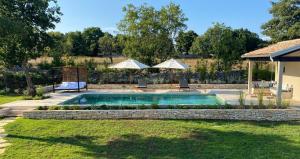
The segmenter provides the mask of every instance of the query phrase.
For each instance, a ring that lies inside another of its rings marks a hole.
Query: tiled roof
[[[300,46],[300,39],[293,39],[295,40],[291,40],[279,42],[257,50],[252,51],[241,56],[244,58],[264,57],[269,57],[274,53],[288,49],[293,47]]]

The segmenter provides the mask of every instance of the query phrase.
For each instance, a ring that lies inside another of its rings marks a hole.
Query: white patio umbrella
[[[173,69],[188,69],[189,67],[189,66],[183,63],[172,58],[172,59],[165,61],[157,65],[153,66],[153,68],[158,68]]]
[[[144,64],[139,62],[139,61],[131,59],[126,60],[124,61],[111,66],[108,68],[121,69],[143,69],[148,68],[150,67]]]
[[[137,70],[144,69],[148,68],[150,67],[144,64],[139,62],[139,61],[131,59],[126,60],[124,61],[111,66],[108,68],[117,69],[139,69]],[[130,84],[131,82],[131,73],[130,75]]]
[[[174,69],[179,69],[184,70],[189,68],[189,66],[179,61],[172,58],[172,59],[165,61],[157,65],[153,66],[153,68],[169,69],[173,70]],[[172,77],[171,77],[172,79],[174,78]],[[172,74],[172,71],[171,72]]]

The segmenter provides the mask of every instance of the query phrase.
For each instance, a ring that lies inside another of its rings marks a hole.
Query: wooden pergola
[[[88,77],[88,72],[86,67],[72,66],[67,67],[67,66],[62,68],[62,82],[77,82],[77,89],[76,89],[79,93],[80,89],[79,83],[82,82],[86,82],[86,90],[88,89],[87,85]],[[53,91],[55,91],[55,84],[53,80]],[[68,90],[70,90],[69,88]]]

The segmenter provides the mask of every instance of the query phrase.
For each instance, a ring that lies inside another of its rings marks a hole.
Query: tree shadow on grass
[[[299,157],[300,153],[300,142],[291,141],[281,136],[275,135],[260,135],[235,131],[220,131],[208,129],[197,129],[183,136],[178,137],[168,138],[153,136],[144,136],[132,133],[120,136],[116,136],[113,140],[109,141],[105,144],[96,143],[100,136],[81,136],[59,137],[44,137],[46,138],[28,136],[14,135],[10,135],[7,137],[42,142],[46,142],[50,146],[54,144],[61,144],[78,146],[84,149],[84,152],[78,152],[82,157],[86,156],[94,158],[98,158],[102,157],[111,159],[128,158],[185,158],[194,159],[223,158],[240,158],[244,159],[261,158],[289,158],[294,159]]]
[[[254,126],[258,126],[266,128],[271,128],[282,125],[297,126],[297,127],[300,126],[300,121],[283,121],[279,122],[275,121],[243,121],[225,120],[180,120],[186,122],[198,123],[202,123],[204,122],[213,124],[218,126],[222,126],[230,124],[234,124],[235,123],[239,124],[243,123],[248,125],[249,124]]]

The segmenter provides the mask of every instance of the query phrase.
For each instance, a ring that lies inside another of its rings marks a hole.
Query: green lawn
[[[59,159],[78,158],[107,158],[111,159],[128,158],[155,158],[172,159],[176,158],[199,159],[219,158],[236,159],[251,159],[255,158],[262,159],[278,159],[282,158],[287,159],[293,159],[300,158],[300,123],[293,122],[289,123],[253,122],[208,121],[144,120],[101,120],[97,121],[89,120],[85,121],[67,120],[30,120],[21,118],[5,127],[8,134],[7,140],[13,145],[6,149],[5,153],[0,158],[7,158],[50,159],[55,158]]]
[[[0,95],[0,105],[3,104],[11,102],[18,100],[24,99],[23,98],[23,96],[9,95]]]

